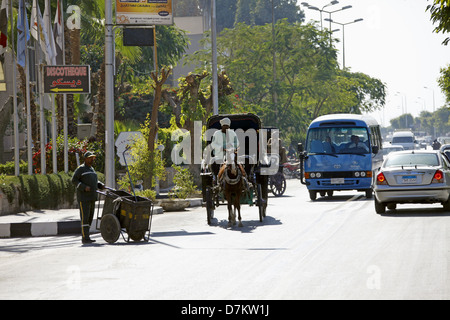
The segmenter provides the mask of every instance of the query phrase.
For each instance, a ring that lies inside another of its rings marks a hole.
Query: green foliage
[[[433,4],[427,6],[427,11],[431,12],[431,21],[435,24],[437,24],[436,29],[435,27],[434,32],[439,33],[446,33],[450,32],[450,0],[434,0]],[[450,42],[450,36],[444,40],[443,44],[446,45]]]
[[[62,203],[67,203],[71,204],[75,201],[76,191],[75,186],[71,183],[72,174],[58,173],[60,174],[38,175],[22,175],[18,177],[9,177],[2,175],[0,179],[0,188],[7,196],[10,203],[12,202],[17,193],[19,197],[19,204],[27,204],[36,209],[55,209],[60,207]],[[99,180],[104,181],[104,178],[103,174],[99,174]]]
[[[166,128],[160,128],[158,132],[158,144],[162,145],[164,146],[163,155],[163,159],[167,159],[165,161],[165,166],[170,167],[168,166],[172,166],[172,159],[171,154],[174,147],[177,143],[176,141],[172,141],[172,133],[177,130],[179,130],[178,126],[176,125],[176,121],[175,116],[172,116],[170,122],[170,127]]]
[[[442,68],[441,71],[441,77],[438,79],[438,83],[441,89],[442,90],[446,97],[446,100],[449,104],[450,102],[450,66],[449,64],[446,68]]]
[[[0,164],[0,174],[3,175],[14,175],[15,173],[15,162],[13,161],[9,161],[4,164]],[[28,173],[28,165],[26,161],[20,160],[20,165],[19,163],[20,168],[19,172],[22,174],[24,174]],[[1,179],[0,182],[1,184]]]
[[[93,151],[96,156],[96,158],[94,166],[97,171],[104,172],[105,152],[100,142],[94,141],[89,141],[88,139],[80,140],[77,138],[68,138],[68,149],[69,171],[73,171],[77,168],[76,155],[78,153],[81,164],[84,161],[82,157],[86,151]],[[57,165],[58,171],[62,171],[64,168],[64,139],[63,135],[59,135],[56,142],[57,152]],[[51,142],[46,145],[46,165],[47,171],[51,171],[52,165],[52,153],[53,143]],[[33,154],[33,166],[35,174],[41,172],[40,166],[41,158],[41,151],[40,149]]]
[[[153,171],[153,179],[157,176],[160,180],[164,180],[166,176],[164,159],[161,159],[161,155],[158,149],[156,147],[153,154],[149,152],[148,146],[149,120],[150,122],[149,116],[145,123],[140,129],[143,134],[141,138],[136,138],[133,142],[130,150],[131,162],[128,167],[133,185],[139,180],[144,181],[149,178]],[[131,190],[130,179],[128,175],[124,175],[118,182],[120,188],[126,190]]]
[[[174,176],[173,181],[175,185],[174,188],[169,191],[169,198],[173,199],[176,198],[181,199],[185,199],[191,194],[195,192],[196,188],[193,181],[193,177],[191,173],[188,168],[183,168],[179,166],[173,165],[172,166],[176,171]]]
[[[330,34],[326,31],[322,31],[313,24],[292,24],[286,19],[277,21],[275,37],[273,39],[271,23],[259,26],[240,23],[233,28],[224,30],[218,40],[218,55],[219,65],[223,66],[232,82],[235,94],[221,104],[219,109],[232,113],[241,111],[257,113],[262,119],[264,126],[274,126],[279,128],[286,143],[302,141],[310,121],[323,114],[346,112],[354,113],[370,112],[385,105],[385,85],[379,80],[362,73],[352,73],[348,70],[340,70],[337,60],[337,51],[333,41],[330,45]],[[210,48],[195,53],[188,58],[190,64],[198,64],[202,61],[210,61]],[[276,81],[274,81],[273,64],[274,52],[276,65]],[[208,48],[209,39],[205,37],[203,47]],[[240,1],[242,10],[245,5]],[[249,3],[248,10],[253,10]]]
[[[438,137],[439,136],[445,136],[450,130],[450,108],[446,107],[442,107],[434,112],[423,111],[418,117],[414,117],[410,114],[402,115],[398,117],[391,120],[391,129],[401,129],[410,128],[416,131],[422,131],[426,132],[430,135]]]
[[[150,199],[154,201],[156,198],[156,192],[155,190],[147,189],[145,190],[144,190],[136,192],[136,196],[139,196],[144,197]]]

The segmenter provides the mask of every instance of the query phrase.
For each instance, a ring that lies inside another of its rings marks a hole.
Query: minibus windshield
[[[310,129],[307,138],[307,147],[306,151],[310,154],[366,154],[370,153],[370,140],[368,137],[368,133],[367,128],[355,127],[328,127],[324,128],[318,128]]]

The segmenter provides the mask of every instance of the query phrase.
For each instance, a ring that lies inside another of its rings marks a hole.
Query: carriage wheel
[[[270,178],[270,184],[271,192],[277,197],[279,197],[283,195],[286,189],[286,180],[283,174],[279,172],[277,174]]]
[[[107,214],[102,217],[101,222],[100,228],[101,234],[103,238],[107,243],[111,244],[115,243],[118,239],[121,233],[121,226],[119,221],[115,215],[111,214]]]
[[[257,203],[259,211],[259,219],[262,223],[265,216],[265,206],[263,203],[262,186],[261,184],[257,184]]]
[[[208,225],[211,225],[211,220],[214,216],[214,201],[211,187],[207,187],[206,190],[206,205],[207,217],[207,221]]]

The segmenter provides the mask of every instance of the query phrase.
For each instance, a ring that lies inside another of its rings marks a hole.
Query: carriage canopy
[[[237,129],[241,129],[245,130],[252,129],[258,130],[261,129],[261,122],[260,118],[256,115],[251,113],[244,114],[240,114],[220,115],[216,115],[209,118],[207,122],[207,129],[221,129],[220,121],[224,118],[228,118],[231,120],[231,124],[230,129],[236,130]]]

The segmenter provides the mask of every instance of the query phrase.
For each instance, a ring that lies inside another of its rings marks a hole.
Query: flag
[[[62,16],[62,12],[60,4],[60,0],[58,0],[57,3],[56,15],[55,18],[53,32],[55,41],[56,49],[56,61],[57,65],[62,65],[63,63],[63,48],[64,48],[63,44],[64,28],[62,22],[63,18]]]
[[[17,63],[23,67],[25,67],[26,53],[27,42],[30,40],[30,34],[28,24],[28,20],[24,2],[24,0],[19,0],[19,8],[17,24],[17,30],[18,34],[17,39]]]
[[[30,23],[31,29],[31,35],[38,41],[40,41],[40,45],[41,49],[44,53],[46,60],[47,64],[52,65],[56,64],[55,58],[55,54],[50,43],[49,38],[49,34],[47,31],[47,27],[44,22],[38,5],[35,0],[33,0],[33,5],[31,15],[31,19]],[[39,37],[38,34],[38,25],[39,27]]]
[[[6,49],[7,45],[7,39],[8,23],[7,4],[7,0],[2,0],[1,6],[0,9],[0,56],[1,54],[2,56]]]
[[[48,36],[48,40],[50,45],[51,55],[52,55],[51,62],[54,66],[56,63],[56,49],[55,40],[53,35],[53,31],[51,25],[51,12],[50,1],[46,1],[45,4],[44,14],[43,19],[43,25],[45,26]]]

